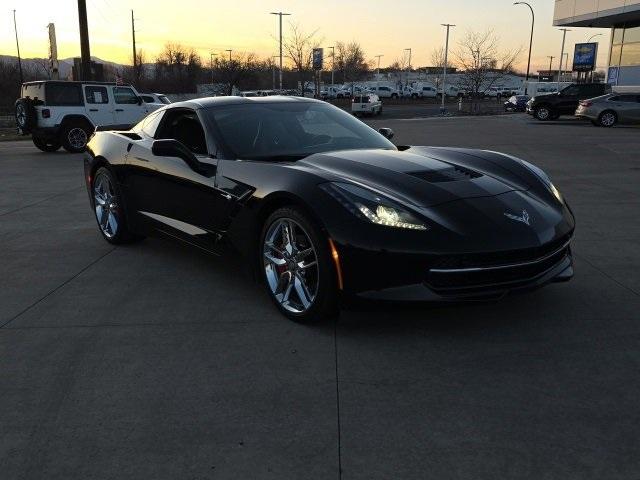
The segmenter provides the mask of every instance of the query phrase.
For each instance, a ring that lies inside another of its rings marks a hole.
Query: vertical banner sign
[[[579,43],[575,45],[573,65],[573,70],[579,72],[586,72],[595,70],[598,48],[598,43]]]
[[[619,67],[615,66],[611,66],[608,70],[607,83],[614,86],[618,85],[619,71]]]
[[[317,71],[322,70],[323,66],[323,48],[314,48],[313,51],[313,69]]]

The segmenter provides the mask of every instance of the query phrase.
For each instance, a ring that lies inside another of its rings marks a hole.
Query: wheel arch
[[[87,116],[80,114],[68,114],[63,117],[60,123],[62,129],[69,124],[75,122],[81,122],[86,124],[92,129],[96,127]]]

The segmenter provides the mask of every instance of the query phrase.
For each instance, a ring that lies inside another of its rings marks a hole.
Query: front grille
[[[565,243],[545,255],[539,256],[532,256],[520,263],[505,262],[503,257],[501,262],[483,266],[465,267],[457,270],[451,269],[432,268],[427,274],[426,283],[434,290],[442,294],[479,291],[504,288],[513,288],[534,280],[562,262],[570,253],[569,245]]]
[[[533,261],[548,255],[554,252],[571,240],[571,234],[568,234],[539,247],[498,252],[476,253],[438,256],[433,259],[430,264],[431,268],[436,269],[453,269],[486,267],[516,263]]]
[[[457,166],[438,170],[424,171],[410,172],[411,175],[431,183],[440,183],[458,181],[473,179],[481,177],[482,174],[469,169]]]

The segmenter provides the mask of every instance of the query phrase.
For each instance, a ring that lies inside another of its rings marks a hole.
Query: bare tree
[[[454,53],[456,61],[463,71],[458,86],[468,91],[472,96],[477,97],[481,96],[493,86],[500,81],[513,70],[514,65],[522,49],[521,47],[515,50],[499,51],[499,38],[490,29],[483,32],[467,31],[464,37],[458,44],[458,48]]]
[[[445,50],[443,46],[438,47],[433,49],[431,53],[431,66],[435,67],[444,68],[445,64]],[[452,63],[447,59],[448,67]]]
[[[301,89],[301,95],[304,95],[305,84],[313,78],[313,49],[320,47],[321,39],[316,38],[317,30],[310,33],[305,32],[298,23],[290,23],[290,35],[283,40],[283,47],[287,58],[291,60],[298,77],[298,81]]]
[[[202,73],[202,61],[198,54],[192,49],[188,50],[179,44],[167,43],[162,51],[156,59],[153,83],[156,90],[171,93],[180,93],[195,92],[197,83]]]
[[[226,94],[232,95],[234,87],[242,89],[249,86],[255,82],[257,72],[261,70],[262,66],[253,53],[237,53],[231,60],[225,57],[218,57],[214,62],[214,80],[225,85]]]
[[[359,42],[353,41],[348,43],[340,42],[336,42],[336,57],[335,59],[336,69],[342,74],[343,82],[356,81],[365,77],[369,72],[372,67],[373,62],[365,60],[365,53]]]

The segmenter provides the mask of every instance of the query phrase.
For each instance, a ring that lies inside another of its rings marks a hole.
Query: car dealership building
[[[577,27],[611,28],[611,46],[608,57],[608,82],[614,85],[625,86],[640,86],[640,0],[555,0],[554,26]]]

